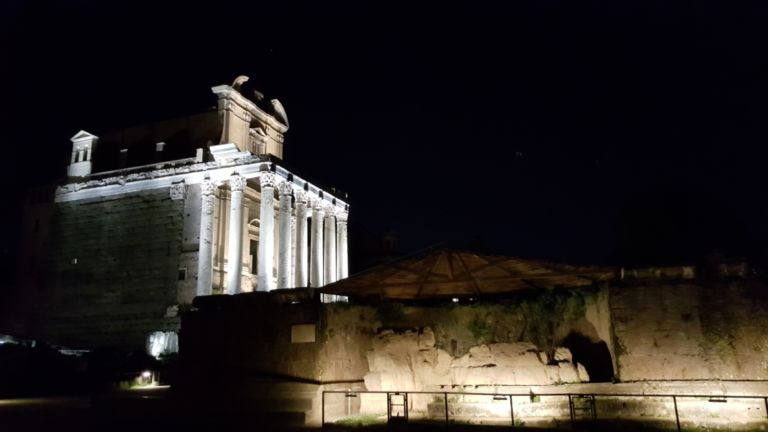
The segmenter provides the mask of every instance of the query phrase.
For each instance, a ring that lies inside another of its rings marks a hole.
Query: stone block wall
[[[177,288],[185,210],[185,195],[171,194],[167,188],[136,193],[56,204],[52,221],[50,245],[44,275],[45,281],[35,294],[37,299],[32,326],[36,337],[56,343],[74,346],[117,346],[122,348],[143,349],[148,335],[155,331],[177,330],[179,325],[177,313]]]
[[[610,300],[612,321],[615,334],[619,375],[622,381],[653,380],[768,380],[768,339],[764,336],[768,323],[768,302],[764,285],[748,279],[731,281],[716,280],[681,283],[659,283],[636,286],[612,287]]]
[[[219,295],[195,298],[194,310],[184,314],[180,340],[183,367],[185,371],[191,371],[189,377],[228,383],[228,379],[246,381],[252,377],[272,376],[301,381],[316,381],[321,379],[323,364],[317,360],[323,346],[321,330],[317,329],[315,342],[292,343],[293,326],[311,324],[319,327],[321,323],[319,305],[311,303],[282,303],[277,296],[261,292]]]
[[[412,360],[421,355],[433,370],[425,372],[440,375],[443,357],[460,369],[464,360],[477,358],[482,350],[504,351],[516,346],[515,366],[520,358],[535,357],[534,365],[541,378],[537,380],[525,373],[505,384],[538,384],[584,380],[587,374],[582,371],[582,378],[578,378],[575,363],[572,368],[558,367],[565,360],[556,356],[554,333],[566,335],[573,329],[591,328],[590,335],[601,334],[594,327],[608,327],[606,323],[591,324],[588,319],[598,317],[596,303],[605,299],[594,292],[580,304],[550,310],[532,305],[552,300],[538,298],[504,304],[449,305],[441,306],[403,306],[399,304],[372,306],[302,302],[295,304],[280,300],[281,293],[246,293],[233,296],[200,297],[195,300],[196,310],[185,315],[181,342],[183,355],[201,362],[194,366],[223,370],[238,369],[318,382],[348,382],[375,379],[369,372],[383,372],[378,360],[402,363],[403,372],[411,382],[414,378]],[[291,341],[292,326],[305,324],[316,324],[316,341],[309,343],[295,343]],[[493,377],[468,378],[457,369],[458,378],[451,376],[439,382],[435,380],[429,384],[487,384]],[[492,370],[491,364],[507,365],[502,357],[487,364],[473,365],[485,372]],[[401,347],[393,349],[387,341],[404,339]],[[429,342],[420,342],[423,333],[429,334]],[[396,359],[386,353],[399,353]],[[565,293],[566,298],[574,298],[571,294]],[[411,383],[406,388],[416,389]]]

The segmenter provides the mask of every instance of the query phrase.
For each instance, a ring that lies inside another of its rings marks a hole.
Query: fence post
[[[677,431],[680,432],[681,430],[679,416],[677,403],[676,398],[676,396],[672,396],[673,400],[676,421]]]
[[[445,421],[447,425],[449,422],[448,402],[448,392],[444,393],[444,399],[445,417]]]
[[[768,419],[768,397],[763,397],[766,410],[766,416]]]
[[[321,404],[321,428],[324,428],[325,424],[325,390],[322,391]]]
[[[511,427],[512,428],[514,428],[515,424],[514,414],[513,399],[513,395],[509,394],[511,395],[508,395],[510,404]]]

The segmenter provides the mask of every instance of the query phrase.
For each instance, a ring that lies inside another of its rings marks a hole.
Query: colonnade
[[[320,287],[348,276],[347,222],[348,212],[318,195],[311,194],[286,179],[280,178],[272,172],[261,172],[258,177],[261,189],[259,237],[257,263],[257,291],[270,291],[277,288]],[[242,256],[244,232],[247,221],[243,218],[244,194],[247,184],[246,178],[234,173],[228,181],[230,192],[230,205],[228,229],[228,253],[227,272],[224,293],[233,294],[241,292]],[[206,179],[201,186],[201,208],[197,295],[211,295],[212,291],[214,214],[216,183]],[[278,193],[277,229],[275,230],[275,188]],[[278,253],[276,263],[274,259],[275,231],[277,232]]]

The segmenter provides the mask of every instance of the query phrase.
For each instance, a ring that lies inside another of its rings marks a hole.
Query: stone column
[[[312,216],[312,227],[310,267],[310,287],[319,287],[323,286],[323,219],[324,213],[322,207],[322,201],[318,199],[314,204]]]
[[[241,291],[242,242],[243,238],[243,192],[246,186],[246,179],[238,174],[233,174],[230,178],[230,182],[231,200],[230,207],[228,241],[229,246],[227,258],[228,262],[227,271],[227,279],[226,294],[235,294]]]
[[[339,212],[336,219],[337,221],[337,243],[336,247],[337,253],[337,280],[343,279],[348,277],[348,261],[347,238],[348,237],[347,230],[347,224],[348,212]]]
[[[336,225],[334,209],[333,207],[326,210],[326,218],[324,222],[325,233],[324,238],[324,260],[325,264],[324,271],[324,281],[326,285],[334,282],[337,280],[336,247]]]
[[[307,200],[306,193],[302,190],[295,191],[296,205],[296,212],[295,261],[295,287],[307,287],[309,282],[308,265],[307,209]]]
[[[259,216],[260,226],[259,232],[257,290],[260,291],[270,291],[275,288],[273,282],[274,244],[274,197],[275,175],[271,172],[264,172],[260,174],[261,194],[260,212]]]
[[[291,273],[292,267],[291,256],[291,230],[292,208],[291,204],[293,188],[291,183],[285,181],[279,184],[279,220],[278,273],[277,288],[291,288]]]
[[[289,277],[290,286],[296,287],[295,271],[296,255],[295,247],[296,245],[295,241],[296,235],[296,223],[295,214],[291,214],[291,241],[292,239],[290,250],[291,248],[290,255],[291,269]]]
[[[241,265],[241,292],[246,292],[254,290],[253,284],[249,277],[248,277],[251,273],[249,265],[250,255],[250,239],[248,229],[250,208],[251,202],[248,198],[244,197],[243,201],[242,224],[244,228],[242,232]]]
[[[209,179],[205,179],[201,185],[201,212],[199,242],[198,263],[198,274],[196,295],[212,295],[212,272],[213,250],[213,229],[216,184]]]

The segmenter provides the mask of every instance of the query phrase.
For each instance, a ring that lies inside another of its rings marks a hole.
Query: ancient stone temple
[[[71,138],[72,151],[66,181],[52,189],[33,192],[27,206],[23,244],[32,246],[22,252],[19,281],[29,308],[25,331],[33,337],[71,346],[141,348],[151,334],[153,347],[160,340],[173,340],[166,335],[179,329],[179,310],[185,310],[195,296],[320,286],[336,281],[348,275],[347,234],[348,205],[339,194],[324,190],[287,169],[283,162],[284,137],[289,128],[285,109],[276,98],[267,103],[258,91],[252,100],[239,91],[248,78],[242,75],[232,84],[212,87],[219,105],[208,112],[97,135],[82,130]]]

